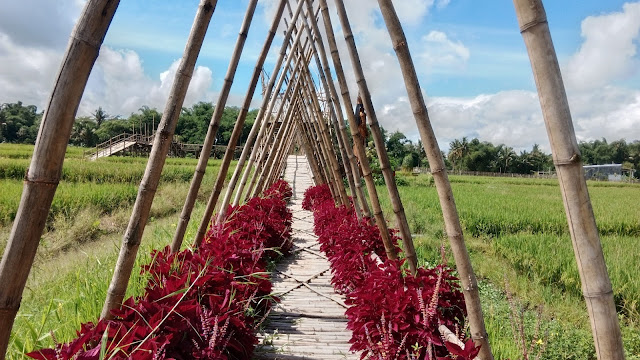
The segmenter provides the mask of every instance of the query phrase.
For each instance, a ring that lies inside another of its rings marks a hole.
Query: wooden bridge
[[[156,134],[150,135],[136,133],[132,134],[128,133],[123,133],[95,146],[95,151],[91,152],[88,156],[91,160],[96,160],[100,158],[116,155],[122,155],[126,153],[130,153],[138,155],[150,153]],[[171,156],[182,157],[191,154],[198,158],[202,150],[203,144],[189,144],[173,141],[170,148],[169,153]],[[227,146],[223,145],[214,145],[211,151],[211,155],[215,158],[220,158],[226,150]],[[237,158],[242,150],[242,146],[237,146],[233,158]]]
[[[351,332],[346,329],[347,320],[344,314],[346,307],[343,297],[335,293],[330,282],[331,274],[329,262],[319,249],[319,244],[313,232],[313,213],[302,209],[302,202],[305,190],[313,185],[306,156],[288,156],[285,178],[293,187],[293,195],[290,206],[293,213],[293,222],[292,226],[294,242],[293,254],[277,265],[272,279],[274,295],[281,297],[281,302],[272,311],[267,322],[266,333],[262,335],[262,344],[257,350],[257,356],[261,359],[359,359],[359,354],[349,353]]]

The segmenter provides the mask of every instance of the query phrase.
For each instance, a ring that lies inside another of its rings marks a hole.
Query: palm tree
[[[462,140],[454,139],[450,144],[450,150],[448,156],[449,159],[453,164],[454,171],[458,161],[462,159],[468,154],[469,150],[469,144],[466,137],[463,137]]]
[[[98,107],[98,109],[92,114],[98,127],[100,127],[103,122],[107,120],[108,120],[109,116],[102,108],[103,107]]]
[[[515,152],[512,147],[507,146],[503,145],[500,145],[497,153],[500,166],[504,171],[505,173],[508,172],[509,164],[518,156]],[[504,168],[502,168],[502,165],[504,165]]]

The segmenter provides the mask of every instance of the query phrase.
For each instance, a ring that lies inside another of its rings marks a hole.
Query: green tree
[[[101,126],[103,122],[107,121],[111,117],[101,108],[103,107],[98,107],[98,109],[94,111],[93,115],[93,119],[94,119],[97,126],[97,128]]]
[[[469,149],[469,144],[466,137],[463,137],[462,140],[455,139],[450,143],[449,148],[449,152],[447,158],[452,164],[454,170],[459,169],[459,164],[463,158],[467,156]]]
[[[98,136],[96,133],[98,126],[96,122],[92,119],[88,117],[82,117],[76,119],[73,125],[69,143],[76,146],[91,147],[95,146],[98,140]]]
[[[176,128],[176,139],[185,143],[202,144],[206,135],[211,118],[213,114],[214,108],[213,104],[209,102],[200,102],[195,104],[190,108],[183,108]]]
[[[514,160],[516,159],[517,155],[512,147],[507,146],[502,144],[497,147],[497,153],[498,159],[497,157],[499,172],[511,172],[512,168],[511,166]]]
[[[7,103],[0,105],[0,134],[0,141],[16,143],[35,143],[42,114],[37,112],[37,107],[33,105],[24,106],[20,101],[16,103]]]

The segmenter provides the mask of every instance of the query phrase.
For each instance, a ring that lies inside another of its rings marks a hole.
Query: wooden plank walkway
[[[351,332],[345,329],[347,321],[344,315],[346,308],[343,297],[335,293],[330,282],[331,275],[329,262],[319,249],[319,244],[313,232],[313,214],[302,209],[302,203],[305,190],[313,185],[306,156],[292,156],[288,157],[285,178],[293,186],[293,196],[290,207],[293,213],[293,227],[294,249],[292,255],[282,261],[277,267],[272,279],[274,294],[281,297],[281,302],[272,311],[267,321],[266,333],[261,335],[262,344],[256,351],[256,358],[263,359],[301,360],[306,359],[359,359],[359,354],[349,353]]]

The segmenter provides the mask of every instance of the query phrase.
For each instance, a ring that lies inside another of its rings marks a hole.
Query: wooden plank
[[[279,263],[273,274],[273,293],[281,298],[281,302],[271,312],[262,338],[265,343],[257,349],[256,359],[359,359],[359,355],[349,352],[351,332],[346,329],[347,320],[344,314],[346,307],[343,296],[336,293],[331,284],[332,274],[326,256],[319,251],[319,244],[313,230],[313,213],[302,209],[301,205],[306,189],[312,185],[306,158],[291,156],[287,160],[287,167],[285,171],[285,179],[296,182],[292,184],[294,191],[290,207],[294,214],[292,230],[294,242],[294,247],[290,256]]]

